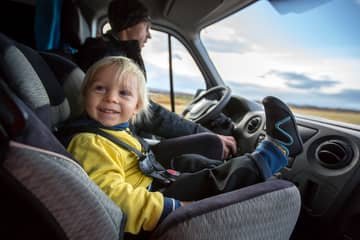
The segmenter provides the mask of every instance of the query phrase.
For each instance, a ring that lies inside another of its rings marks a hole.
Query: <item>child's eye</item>
[[[95,91],[95,92],[102,93],[104,93],[106,89],[104,89],[106,88],[100,85],[97,85],[94,87]]]
[[[126,90],[120,90],[119,93],[119,95],[124,96],[131,96],[132,95],[130,91]]]

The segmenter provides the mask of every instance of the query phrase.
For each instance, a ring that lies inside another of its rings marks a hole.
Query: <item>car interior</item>
[[[1,191],[3,196],[1,210],[1,235],[13,239],[22,239],[26,237],[34,239],[127,239],[123,232],[126,216],[89,178],[83,169],[76,162],[51,132],[50,128],[18,97],[6,86],[13,82],[1,80],[1,112],[0,116],[1,130]],[[201,200],[173,212],[146,238],[153,239],[219,239],[223,237],[229,239],[270,237],[276,239],[288,239],[296,223],[300,210],[300,198],[299,191],[292,183],[282,180],[273,180]],[[14,69],[12,60],[7,67]],[[273,231],[280,223],[282,228]],[[22,65],[31,64],[23,61]],[[35,105],[37,99],[32,97]],[[0,43],[4,43],[3,35]],[[259,212],[254,214],[254,209]],[[213,232],[215,225],[217,229]]]
[[[6,0],[1,2],[0,19],[0,84],[1,196],[1,236],[6,236],[10,239],[30,238],[45,239],[124,239],[123,229],[126,216],[91,180],[55,137],[54,133],[60,124],[81,114],[79,94],[84,73],[77,65],[73,52],[89,37],[96,37],[102,34],[102,27],[107,22],[106,11],[108,1],[64,0],[60,1]],[[360,197],[360,150],[360,126],[296,115],[298,127],[304,146],[304,151],[294,159],[290,159],[287,167],[269,181],[199,201],[175,211],[166,218],[148,238],[155,239],[359,239],[360,210],[358,204]],[[237,139],[239,154],[250,153],[265,136],[265,115],[261,104],[242,96],[234,95],[232,89],[224,84],[209,58],[199,37],[201,29],[256,2],[252,0],[208,0],[200,1],[178,0],[148,0],[143,2],[150,10],[153,29],[160,30],[172,35],[185,45],[204,77],[206,88],[198,91],[183,112],[184,117],[204,125],[217,133],[230,134]],[[9,24],[15,17],[19,19]]]

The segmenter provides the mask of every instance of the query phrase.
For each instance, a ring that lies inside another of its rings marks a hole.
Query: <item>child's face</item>
[[[94,76],[93,81],[85,93],[84,99],[86,112],[91,118],[99,122],[103,125],[109,127],[128,121],[138,112],[138,99],[137,80],[135,75],[131,74],[124,74],[119,80],[116,74],[117,68],[112,65],[101,68]]]

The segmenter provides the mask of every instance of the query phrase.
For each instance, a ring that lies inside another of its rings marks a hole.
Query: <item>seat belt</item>
[[[145,154],[128,144],[124,142],[110,134],[98,128],[93,128],[88,126],[86,127],[66,128],[61,130],[61,134],[65,134],[67,136],[73,135],[82,132],[94,133],[102,136],[111,141],[120,147],[134,154],[138,158],[139,164],[139,168],[145,175],[153,178],[159,180],[162,184],[167,185],[176,180],[180,173],[172,169],[165,169],[160,163],[156,161],[155,157],[152,151],[147,149]],[[138,139],[141,144],[143,145],[143,142]]]

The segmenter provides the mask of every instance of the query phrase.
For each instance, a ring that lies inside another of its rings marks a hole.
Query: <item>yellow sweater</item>
[[[163,210],[164,199],[162,194],[158,192],[148,192],[147,187],[151,184],[152,179],[146,176],[139,170],[137,158],[130,152],[117,146],[116,144],[101,136],[93,133],[81,133],[74,136],[69,144],[68,149],[79,162],[92,180],[120,207],[127,216],[127,220],[125,228],[125,232],[136,234],[142,229],[149,231],[153,230],[156,226]],[[125,131],[114,131],[102,129],[139,150],[141,150],[141,145],[138,140]]]

